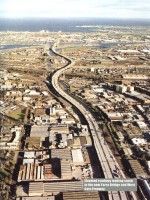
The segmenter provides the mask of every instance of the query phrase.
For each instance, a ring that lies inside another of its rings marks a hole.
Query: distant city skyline
[[[62,17],[66,18],[71,17],[88,17],[111,18],[145,18],[150,19],[150,13],[149,15],[150,7],[150,1],[148,0],[142,0],[144,1],[138,0],[109,0],[109,2],[105,0],[56,0],[52,1],[48,0],[0,0],[0,17],[16,18],[33,17],[37,18],[38,17],[47,17],[45,18],[53,17],[58,18]]]

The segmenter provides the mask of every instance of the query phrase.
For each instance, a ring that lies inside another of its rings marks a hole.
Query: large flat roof
[[[49,135],[48,126],[35,126],[37,125],[31,127],[31,131],[30,136],[33,137],[48,137]]]
[[[35,156],[35,152],[33,151],[25,151],[24,154],[24,158],[34,158]]]
[[[72,151],[71,149],[73,160],[73,162],[78,163],[83,163],[84,161],[81,149],[73,149]]]
[[[43,115],[41,116],[45,115],[45,109],[43,108],[36,108],[34,114],[36,116],[40,116]]]
[[[141,176],[145,176],[145,173],[142,168],[140,164],[137,160],[129,160],[129,162],[133,171],[136,176],[137,177]]]
[[[44,182],[46,183],[42,182],[30,182],[29,185],[29,195],[32,196],[43,195],[45,193],[56,193],[60,192],[77,191],[83,191],[83,181],[66,181],[64,182]]]
[[[148,79],[149,77],[145,75],[139,75],[135,74],[137,75],[133,74],[124,74],[123,73],[122,78],[127,79],[138,79],[136,80],[141,79]]]
[[[22,200],[55,200],[55,196],[51,196],[43,197],[35,196],[33,197],[22,197]]]
[[[28,164],[29,163],[33,164],[34,163],[34,159],[30,158],[31,159],[23,159],[23,164]]]
[[[74,192],[67,192],[63,193],[63,200],[71,200],[69,199],[74,200],[86,200],[84,199],[88,200],[92,200],[90,199],[95,200],[99,200],[100,198],[98,194],[98,192],[90,192],[86,191],[88,192],[84,191],[76,192],[78,191]]]
[[[55,158],[64,159],[72,160],[71,153],[70,149],[52,149],[51,152],[51,158]]]

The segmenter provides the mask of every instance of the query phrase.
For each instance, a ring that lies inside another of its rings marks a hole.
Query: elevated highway
[[[101,130],[100,130],[98,125],[91,113],[80,103],[76,100],[63,91],[59,85],[59,77],[67,70],[73,67],[75,62],[71,59],[65,56],[58,53],[55,49],[55,44],[52,49],[56,54],[64,58],[68,61],[67,65],[57,70],[53,75],[51,81],[51,83],[53,87],[57,92],[60,95],[72,104],[79,109],[79,110],[85,117],[88,123],[90,131],[91,131],[91,135],[93,138],[94,145],[104,174],[105,178],[115,178],[116,176],[115,171],[117,171],[117,178],[126,178],[117,161],[113,155],[102,134]],[[109,200],[130,200],[129,196],[129,192],[125,192],[112,191],[108,192]],[[132,195],[132,199],[137,200],[136,195],[135,197],[134,191],[130,193]]]

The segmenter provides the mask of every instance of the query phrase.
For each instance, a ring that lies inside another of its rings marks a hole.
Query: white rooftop
[[[29,151],[31,152],[26,151],[25,153],[24,151],[24,158],[34,158],[35,156],[35,152],[33,151]]]
[[[23,165],[25,164],[29,164],[32,163],[30,164],[34,163],[34,159],[30,159],[32,158],[28,159],[23,159]]]
[[[71,151],[72,153],[73,162],[78,163],[83,163],[84,162],[82,153],[81,149],[74,149]]]

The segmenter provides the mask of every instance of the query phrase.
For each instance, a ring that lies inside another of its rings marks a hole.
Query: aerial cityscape
[[[104,1],[100,4],[98,0],[93,0],[93,4],[88,0],[89,4],[84,7],[86,11],[82,13],[83,8],[79,8],[80,13],[79,17],[85,16],[85,18],[72,18],[77,16],[75,10],[80,5],[78,1],[71,0],[72,4],[67,0],[57,0],[51,4],[55,9],[47,8],[50,4],[48,0],[43,5],[41,0],[32,8],[36,1],[31,0],[31,8],[28,7],[29,1],[1,1],[0,2],[0,112],[0,200],[135,200],[150,200],[150,194],[150,25],[146,7],[147,0],[144,0],[143,5],[137,0],[135,5],[130,3],[130,9],[119,0],[112,0],[110,5]],[[89,190],[85,186],[87,180],[103,180],[100,188],[105,188],[110,180],[115,181],[111,186],[118,186],[118,190],[106,191],[97,187]],[[119,183],[122,179],[128,181],[128,188],[135,186],[132,182],[133,178],[137,182],[136,190],[119,190]],[[122,12],[122,17],[116,19],[114,13],[111,20],[107,12],[102,11],[106,6],[110,12],[120,9],[116,14]],[[60,3],[57,8],[59,16],[71,18],[55,18],[56,3]],[[98,14],[102,8],[101,18],[97,18]],[[84,5],[86,1],[82,0],[80,6]],[[130,19],[125,19],[127,12]],[[91,13],[87,14],[91,5]],[[128,10],[133,10],[132,15]],[[63,5],[63,11],[59,12]],[[136,19],[132,18],[134,13]]]

